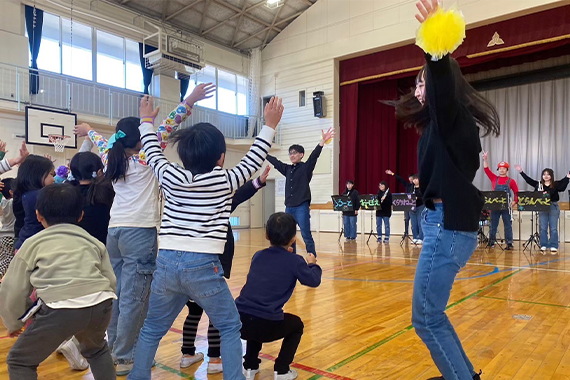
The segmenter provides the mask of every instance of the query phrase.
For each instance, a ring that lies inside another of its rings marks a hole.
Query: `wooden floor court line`
[[[356,353],[349,357],[326,369],[329,372],[333,372],[376,349],[396,338],[413,329],[413,325],[409,325],[401,330],[378,342]],[[496,285],[508,279],[521,272],[522,272],[522,269],[518,269],[485,287],[464,297],[461,299],[447,306],[446,311],[474,297]],[[315,375],[307,380],[317,380],[323,377],[319,375]]]
[[[160,363],[155,363],[156,368],[160,369],[179,376],[180,377],[186,379],[192,380],[196,379],[192,376],[175,369]]]
[[[519,300],[515,299],[505,298],[490,296],[479,296],[479,298],[490,299],[506,301],[512,302],[529,304],[534,305],[546,306],[563,308],[570,309],[570,305],[564,305],[545,303],[531,301],[523,300]]]

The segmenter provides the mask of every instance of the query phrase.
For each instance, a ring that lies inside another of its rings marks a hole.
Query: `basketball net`
[[[53,144],[56,152],[63,152],[67,142],[69,141],[70,137],[71,136],[61,135],[50,135],[48,136],[49,142]]]

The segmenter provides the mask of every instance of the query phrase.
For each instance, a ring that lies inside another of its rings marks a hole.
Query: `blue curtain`
[[[144,54],[147,54],[153,51],[157,50],[157,48],[149,45],[145,45],[145,51],[143,54],[143,44],[142,41],[139,45],[139,52],[141,65],[143,76],[144,90],[144,94],[149,94],[149,87],[151,83],[153,74],[153,70],[146,68]]]
[[[189,86],[189,83],[190,79],[180,79],[180,99],[181,103],[184,99],[184,98]]]
[[[43,11],[34,7],[26,5],[25,8],[25,15],[26,27],[29,39],[29,44],[31,55],[31,59],[29,85],[29,90],[31,94],[37,94],[39,91],[39,75],[38,71],[37,60],[41,43],[43,20]]]

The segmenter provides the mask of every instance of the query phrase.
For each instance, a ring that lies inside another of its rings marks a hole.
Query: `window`
[[[248,111],[247,102],[249,87],[249,82],[248,78],[237,75],[237,115],[248,115],[249,109]]]
[[[97,32],[97,82],[118,87],[125,87],[124,48],[124,38],[119,37],[99,30]]]
[[[125,65],[126,75],[126,88],[130,90],[141,92],[143,91],[143,76],[141,66],[139,48],[139,43],[133,40],[125,39],[126,45],[126,61]]]
[[[197,73],[197,84],[208,83],[212,83],[216,84],[216,68],[212,66],[206,66],[201,72]],[[216,110],[216,96],[211,97],[211,98],[200,101],[197,105]],[[190,85],[189,88],[190,91]]]
[[[218,70],[218,85],[217,89],[218,97],[218,110],[224,112],[236,114],[237,110],[236,97],[236,75],[231,73],[220,70]]]
[[[44,17],[42,31],[42,39],[38,55],[38,68],[42,70],[53,71],[51,72],[61,73],[60,41],[60,17],[44,12]]]
[[[248,78],[218,69],[212,66],[206,66],[203,70],[193,75],[190,79],[189,86],[184,98],[190,95],[197,84],[213,82],[217,85],[217,110],[242,116],[248,115],[248,102],[249,80]],[[198,103],[199,106],[216,109],[216,97],[211,98]],[[217,73],[217,82],[216,79],[216,71]]]
[[[92,80],[93,73],[92,66],[92,28],[74,21],[72,26],[70,19],[62,19],[62,74],[68,75],[88,80]]]

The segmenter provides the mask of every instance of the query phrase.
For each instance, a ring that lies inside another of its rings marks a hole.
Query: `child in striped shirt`
[[[157,267],[152,285],[149,310],[136,347],[134,367],[128,378],[130,380],[150,380],[152,363],[161,339],[190,298],[203,308],[214,325],[220,332],[222,340],[221,355],[224,359],[224,378],[235,380],[245,379],[242,372],[242,348],[240,338],[241,323],[232,295],[223,277],[223,270],[218,256],[224,249],[233,193],[249,179],[262,165],[266,157],[277,126],[282,116],[283,108],[280,98],[272,98],[266,107],[264,113],[266,124],[260,132],[249,151],[236,167],[229,169],[223,169],[226,148],[224,135],[210,123],[201,123],[174,133],[169,139],[177,145],[177,150],[183,166],[169,162],[162,151],[152,124],[159,110],[153,108],[152,99],[145,95],[141,101],[140,113],[141,119],[141,140],[147,156],[147,163],[153,170],[164,192],[165,204],[159,237],[159,255],[156,262]]]

